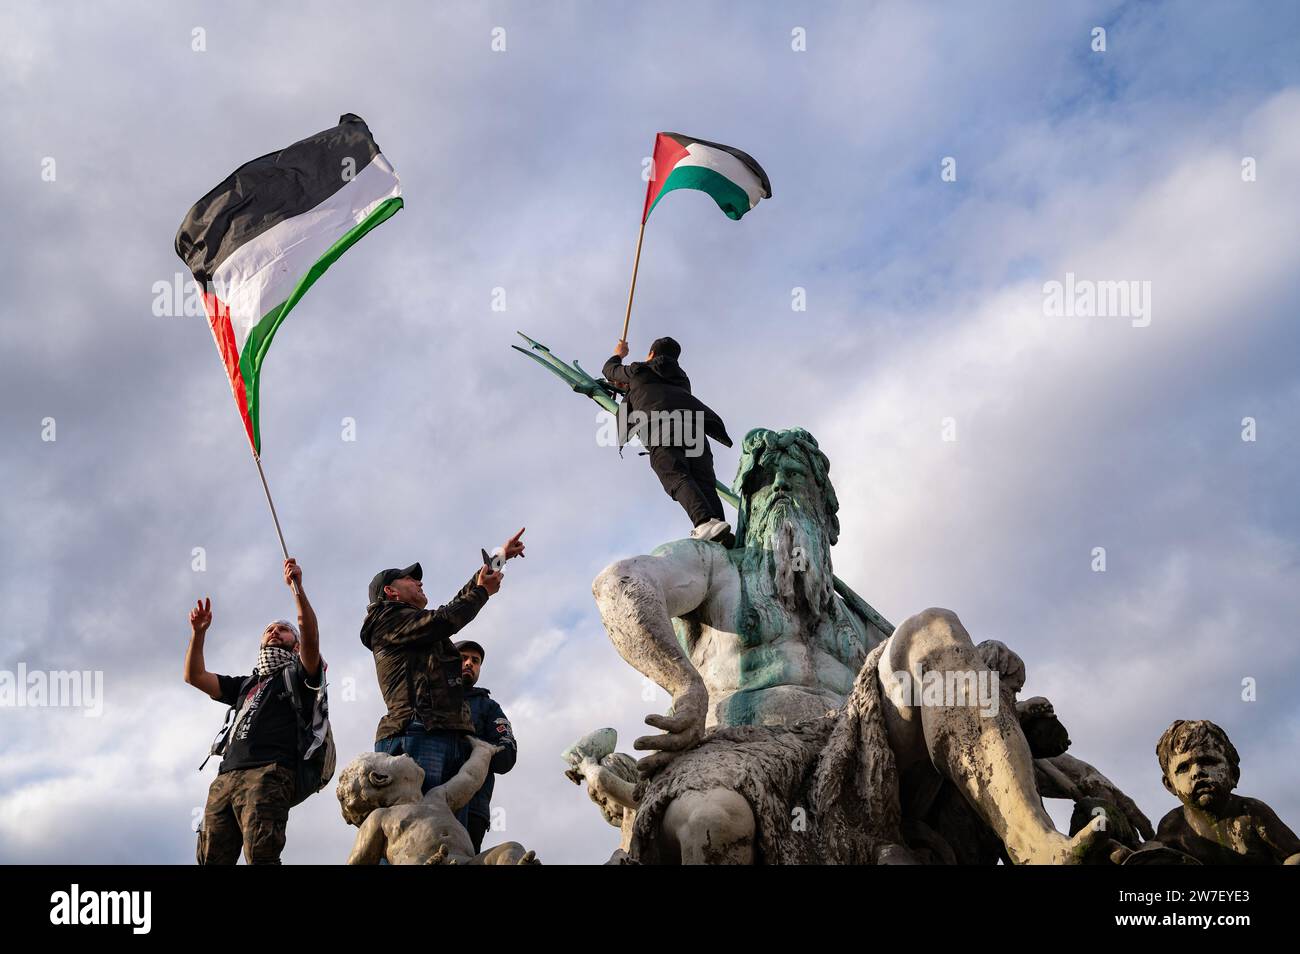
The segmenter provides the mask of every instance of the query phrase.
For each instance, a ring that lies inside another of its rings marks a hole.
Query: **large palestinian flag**
[[[726,145],[691,138],[678,133],[660,132],[656,137],[653,158],[652,176],[648,184],[642,222],[646,220],[663,195],[675,189],[695,189],[709,194],[729,218],[738,220],[762,199],[771,197],[770,181],[761,166],[747,153]]]
[[[201,287],[211,329],[255,455],[260,455],[259,398],[260,371],[275,333],[297,302],[326,269],[360,238],[403,206],[399,181],[361,117],[345,113],[336,126],[240,166],[189,210],[176,236],[175,247]]]

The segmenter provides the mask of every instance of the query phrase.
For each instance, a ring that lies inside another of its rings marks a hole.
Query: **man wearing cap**
[[[491,823],[490,804],[493,792],[495,775],[508,773],[514,766],[517,755],[517,747],[509,721],[499,704],[491,699],[489,691],[477,685],[485,655],[484,647],[472,640],[464,640],[455,644],[462,661],[462,679],[476,737],[502,748],[492,757],[485,782],[468,805],[469,822],[468,828],[476,853],[481,851],[483,838]]]
[[[718,542],[728,547],[735,542],[716,489],[713,459],[707,436],[729,447],[733,444],[720,417],[691,394],[691,382],[678,363],[682,347],[669,336],[654,340],[645,362],[621,363],[629,352],[627,341],[621,339],[602,369],[605,379],[615,388],[626,393],[620,415],[628,422],[639,421],[634,427],[649,456],[652,468],[666,492],[683,507],[692,523],[691,538]],[[621,434],[620,443],[628,438]]]
[[[260,638],[257,662],[250,677],[218,675],[207,671],[204,659],[205,635],[212,621],[211,600],[199,601],[189,615],[192,632],[185,663],[184,681],[231,708],[232,713],[210,753],[222,756],[217,777],[210,786],[196,853],[200,865],[234,865],[242,849],[247,864],[279,864],[285,841],[289,810],[295,799],[296,765],[299,758],[299,716],[284,673],[289,667],[299,701],[312,700],[323,685],[324,665],[320,655],[316,616],[301,585],[302,571],[291,557],[284,562],[284,581],[294,590],[299,623],[281,619],[268,624]]]
[[[373,652],[379,685],[387,710],[377,727],[375,750],[393,755],[407,754],[424,769],[424,793],[454,777],[470,753],[468,737],[474,730],[461,679],[462,660],[450,638],[471,622],[488,599],[501,586],[502,574],[485,563],[448,604],[431,610],[423,590],[421,565],[381,570],[369,585],[369,604],[360,635],[362,643]],[[522,530],[502,547],[504,560],[523,555]],[[467,825],[468,812],[464,808],[456,816]]]

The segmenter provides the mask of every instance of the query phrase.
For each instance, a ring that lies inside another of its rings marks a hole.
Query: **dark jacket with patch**
[[[630,416],[635,410],[649,414],[655,411],[702,412],[707,436],[728,447],[732,447],[732,442],[719,415],[692,395],[689,378],[674,358],[658,355],[648,362],[633,362],[625,366],[617,356],[613,356],[605,363],[602,373],[607,381],[625,394],[626,413]]]
[[[496,774],[505,774],[514,767],[517,756],[517,747],[510,724],[499,704],[492,700],[487,689],[475,686],[465,690],[465,696],[469,706],[476,736],[495,745],[503,746],[503,750],[492,757],[486,781],[469,803],[468,814],[490,820],[490,803],[494,788],[494,778]]]
[[[361,642],[374,653],[377,678],[388,713],[379,722],[376,741],[400,733],[411,720],[418,720],[429,730],[474,731],[461,679],[461,658],[450,638],[473,620],[488,598],[488,592],[471,579],[449,603],[436,609],[420,609],[399,601],[383,600],[370,604],[360,632]]]

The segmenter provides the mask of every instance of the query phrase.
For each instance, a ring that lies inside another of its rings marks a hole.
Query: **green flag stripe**
[[[737,221],[751,208],[749,197],[745,190],[730,179],[705,166],[677,166],[669,175],[650,209],[650,213],[668,192],[678,189],[695,189],[709,194],[728,217]]]
[[[240,369],[245,385],[249,413],[253,428],[254,446],[260,455],[259,393],[260,373],[262,363],[278,328],[292,309],[319,277],[345,252],[371,230],[395,214],[403,205],[402,197],[392,197],[383,201],[364,219],[339,238],[305,273],[287,299],[263,316],[250,331],[240,355]]]

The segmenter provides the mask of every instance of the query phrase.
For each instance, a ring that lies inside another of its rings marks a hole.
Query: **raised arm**
[[[308,678],[315,679],[319,674],[320,660],[318,627],[316,615],[306,595],[302,585],[302,571],[294,558],[287,558],[284,564],[285,583],[293,589],[297,606],[298,623],[300,634],[299,655]]]
[[[620,390],[626,391],[630,384],[630,370],[622,364],[622,359],[628,355],[628,346],[626,341],[621,340],[617,343],[614,353],[606,362],[602,369],[602,373],[606,380]]]
[[[487,567],[481,567],[451,601],[443,606],[430,610],[422,610],[397,603],[390,603],[388,611],[401,616],[393,625],[388,627],[376,641],[376,648],[401,649],[412,649],[430,646],[443,637],[450,637],[472,621],[487,601],[491,592],[500,586],[501,573],[492,574]]]
[[[453,813],[466,806],[483,785],[486,780],[491,757],[497,752],[499,747],[487,743],[476,737],[470,737],[472,751],[470,756],[454,777],[445,783],[430,790],[425,796],[426,800],[437,792],[441,793]]]
[[[219,701],[221,697],[218,676],[206,670],[203,651],[206,632],[211,624],[212,618],[210,599],[197,601],[195,608],[190,611],[191,636],[186,653],[184,679],[186,683],[205,692],[212,698]]]
[[[654,774],[678,753],[694,746],[703,735],[708,706],[708,693],[705,684],[676,638],[671,620],[696,610],[709,598],[715,585],[717,548],[693,541],[678,541],[658,549],[654,555],[621,560],[607,567],[593,582],[593,591],[606,629],[619,654],[632,666],[666,690],[673,699],[672,716],[648,715],[645,723],[665,731],[663,735],[642,737],[633,743],[636,750],[656,750],[638,764],[644,774]]]

